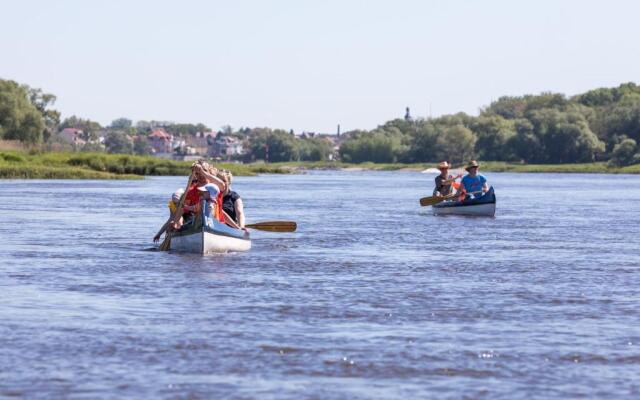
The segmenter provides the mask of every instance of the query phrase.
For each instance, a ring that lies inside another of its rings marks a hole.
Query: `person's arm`
[[[243,203],[241,198],[238,198],[235,202],[235,207],[236,215],[238,219],[238,224],[242,230],[245,226],[245,217],[243,207]]]
[[[242,229],[223,209],[222,211],[225,221],[226,224],[236,229]]]
[[[483,181],[482,192],[483,193],[487,192],[489,189],[486,178],[483,177]]]
[[[448,185],[453,184],[455,181],[456,180],[462,176],[463,175],[456,175],[458,176],[454,176],[450,179],[445,180],[444,179],[443,184]]]
[[[226,190],[226,183],[222,180],[214,175],[207,172],[203,169],[201,165],[196,165],[195,167],[202,176],[203,176],[209,181],[217,186],[221,192],[225,192]]]

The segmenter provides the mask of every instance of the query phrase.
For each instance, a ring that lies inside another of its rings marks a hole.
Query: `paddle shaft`
[[[179,203],[171,219],[172,223],[169,225],[175,225],[176,220],[180,217],[182,213],[185,200],[193,179],[193,173],[191,173],[189,177],[187,185],[185,191],[182,195],[180,199]],[[167,229],[164,240],[160,246],[159,249],[163,251],[167,251],[170,249],[171,237],[171,230]]]
[[[455,198],[458,195],[454,194],[450,194],[452,195],[442,196],[433,196],[421,198],[420,201],[421,206],[431,206],[439,203],[443,201]],[[476,192],[471,192],[465,193],[466,195],[484,193],[481,191],[474,191]]]

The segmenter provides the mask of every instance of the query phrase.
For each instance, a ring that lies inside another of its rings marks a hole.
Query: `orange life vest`
[[[214,213],[213,217],[222,223],[225,223],[225,219],[224,215],[222,211],[222,207],[223,195],[221,191],[217,196],[216,200],[216,204],[214,209],[213,212]]]

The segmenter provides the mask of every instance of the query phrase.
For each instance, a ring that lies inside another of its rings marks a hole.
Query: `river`
[[[153,251],[151,239],[168,214],[166,204],[172,192],[186,183],[186,177],[147,178],[141,181],[0,181],[0,397],[55,398],[257,398],[261,399],[454,398],[640,398],[640,176],[618,175],[485,173],[498,198],[496,218],[434,216],[417,201],[431,192],[433,176],[412,172],[322,172],[297,175],[270,175],[237,178],[234,187],[243,197],[249,222],[279,219],[298,221],[298,232],[282,234],[253,231],[253,248],[247,253],[200,256]]]

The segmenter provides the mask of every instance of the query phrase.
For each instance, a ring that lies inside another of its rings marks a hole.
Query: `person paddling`
[[[222,177],[226,184],[227,188],[223,195],[222,207],[224,212],[232,219],[234,220],[241,229],[245,229],[245,218],[242,198],[235,191],[231,190],[231,185],[233,180],[233,176],[231,172],[227,170],[222,170]]]
[[[474,160],[470,161],[465,169],[469,173],[462,178],[460,186],[456,194],[462,199],[467,198],[465,197],[472,194],[475,196],[483,194],[489,190],[486,178],[482,175],[478,174],[479,165],[477,161]]]
[[[234,220],[225,217],[222,206],[223,200],[223,194],[227,191],[229,186],[225,179],[225,175],[216,169],[209,166],[207,162],[203,162],[193,166],[200,183],[205,183],[197,188],[201,195],[206,201],[207,208],[205,210],[205,217],[215,219],[237,229],[241,228]]]
[[[440,197],[447,196],[451,194],[454,181],[462,176],[460,175],[455,176],[449,174],[450,165],[447,161],[443,161],[439,163],[437,168],[440,170],[440,174],[435,177],[435,187],[433,192],[433,196]]]
[[[180,188],[173,193],[171,200],[170,199],[168,203],[169,213],[169,217],[165,223],[154,237],[153,239],[154,243],[158,242],[162,234],[168,229],[171,224],[172,218],[175,213],[181,197],[184,192],[184,189]]]

